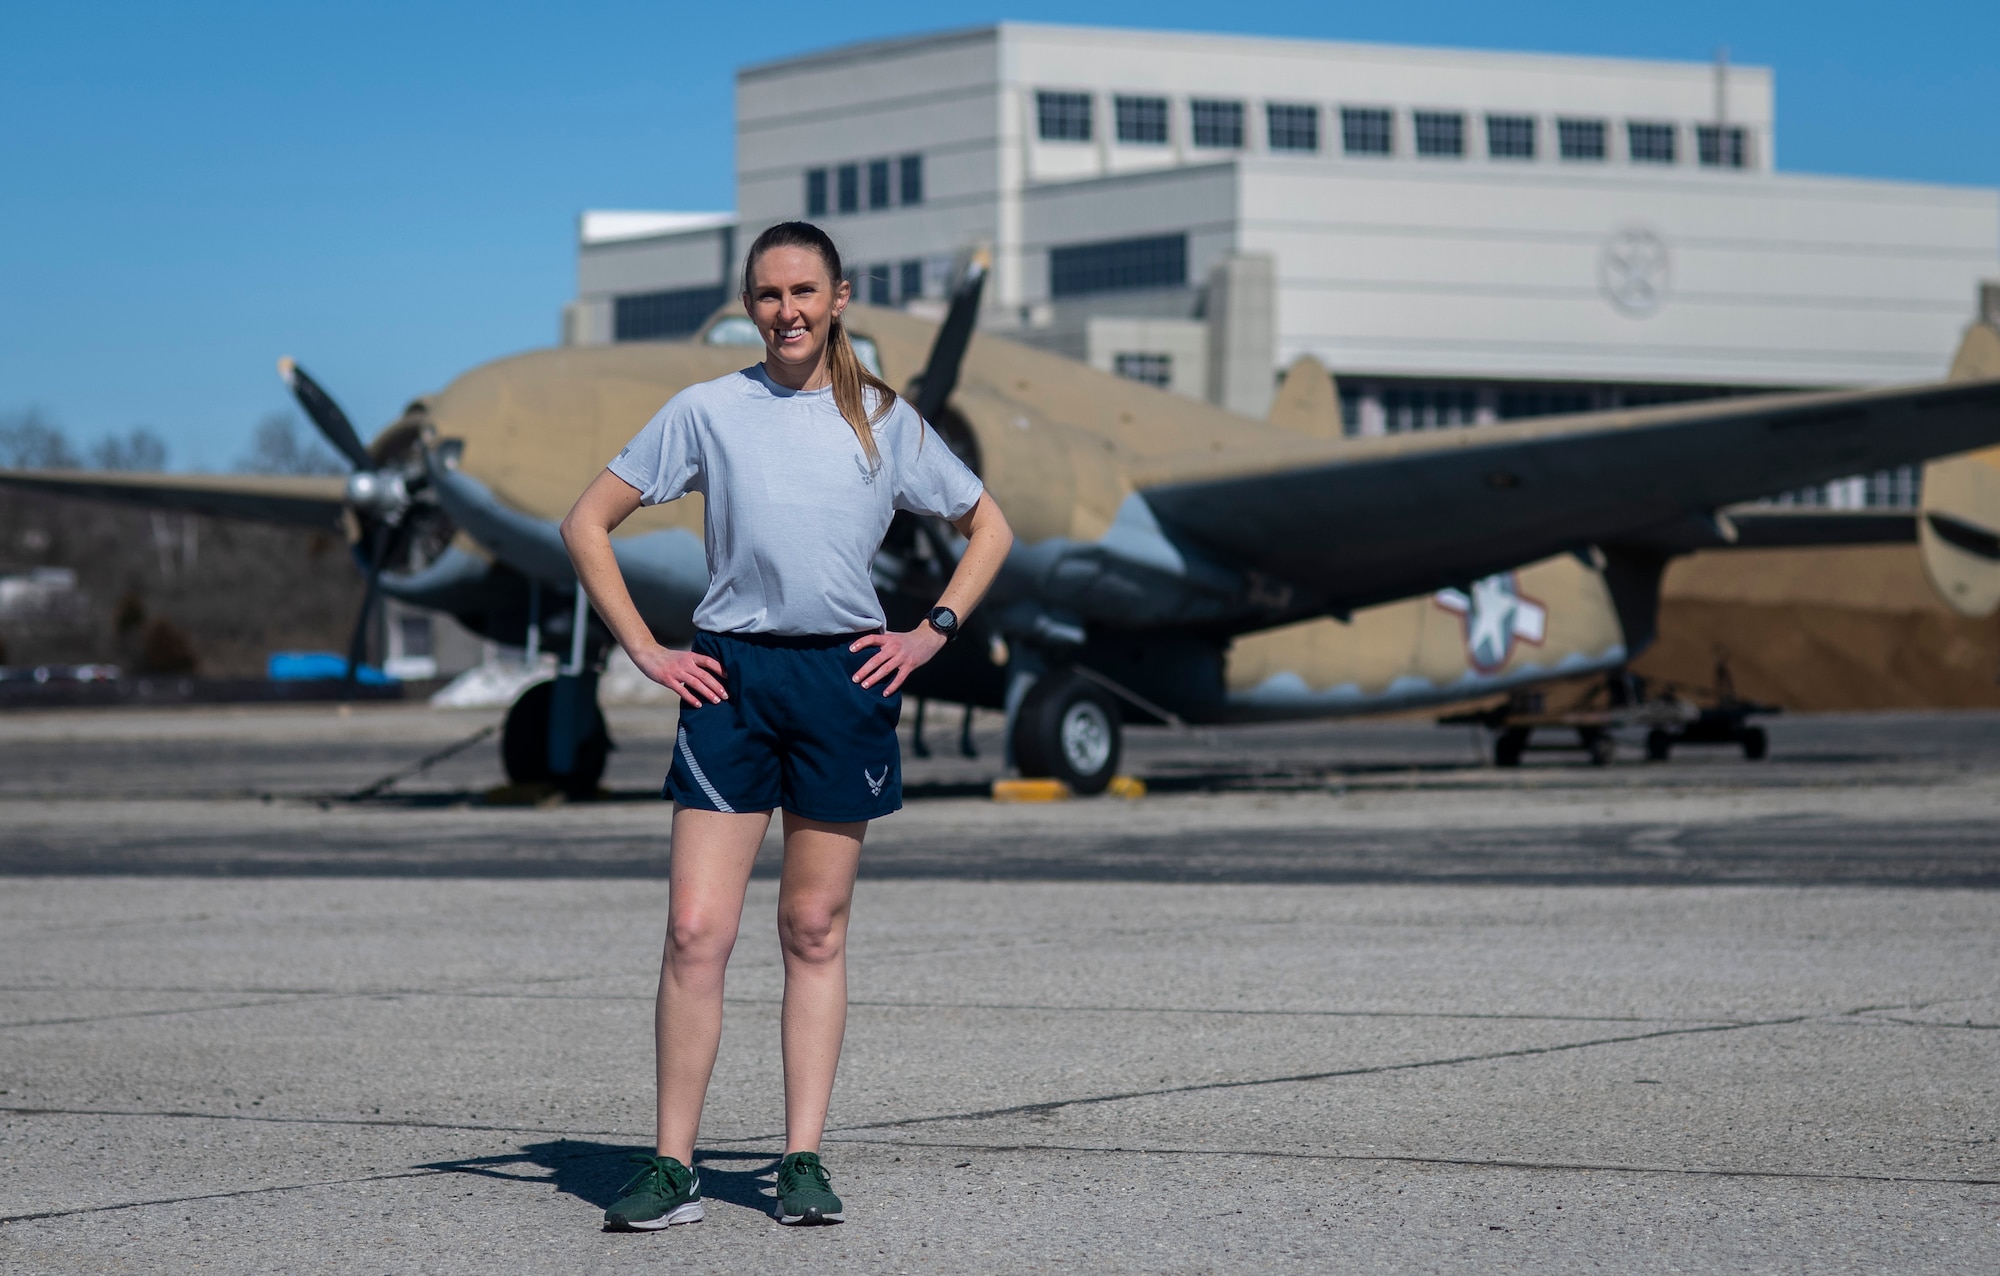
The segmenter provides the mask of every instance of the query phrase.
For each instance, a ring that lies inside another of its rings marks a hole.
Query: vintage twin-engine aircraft
[[[1011,757],[1023,774],[1061,777],[1082,793],[1103,789],[1117,767],[1122,722],[1217,722],[1353,715],[1439,704],[1620,666],[1652,640],[1662,568],[1673,555],[1703,548],[1922,539],[1932,576],[1951,603],[1972,614],[1993,610],[2000,589],[2000,449],[1929,466],[1923,517],[1743,507],[1768,494],[2000,444],[2000,331],[1975,324],[1949,382],[1887,390],[1773,395],[1378,438],[1343,437],[1332,379],[1308,360],[1287,374],[1269,421],[1253,420],[972,329],[983,273],[971,268],[942,324],[856,304],[849,331],[987,483],[1017,531],[1017,546],[966,636],[909,682],[909,695],[1007,709]],[[366,447],[332,399],[289,361],[280,366],[309,416],[354,468],[347,480],[11,472],[0,482],[221,515],[347,528],[370,590],[442,611],[496,642],[568,649],[559,677],[528,690],[510,711],[503,754],[511,780],[594,790],[608,745],[594,690],[609,638],[578,592],[556,524],[595,472],[680,388],[736,370],[757,356],[755,329],[725,310],[688,341],[537,350],[478,367],[422,398]],[[685,643],[706,578],[699,496],[636,513],[613,542],[637,605],[662,641]],[[890,623],[907,627],[933,603],[961,543],[949,527],[901,515],[875,561]]]

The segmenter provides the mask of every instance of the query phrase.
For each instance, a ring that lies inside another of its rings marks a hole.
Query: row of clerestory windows
[[[916,154],[845,163],[831,168],[814,168],[804,171],[804,209],[808,218],[824,217],[832,213],[847,214],[923,204],[925,195],[923,155]]]
[[[1197,149],[1240,150],[1247,145],[1246,117],[1249,106],[1243,100],[1195,97],[1188,100],[1188,139]],[[1085,92],[1042,90],[1036,94],[1037,135],[1042,141],[1087,143],[1095,140],[1095,96]],[[1399,112],[1388,107],[1335,106],[1339,150],[1350,156],[1396,155]],[[1414,154],[1427,158],[1462,158],[1473,152],[1475,116],[1456,110],[1413,110],[1408,115]],[[1112,96],[1113,134],[1119,145],[1164,146],[1171,141],[1172,102],[1164,96],[1118,94]],[[1322,108],[1315,103],[1265,102],[1265,145],[1272,152],[1313,154],[1322,151]],[[1488,112],[1483,115],[1485,156],[1498,160],[1534,160],[1547,153],[1544,138],[1547,122],[1528,112]],[[1600,162],[1610,159],[1611,122],[1602,118],[1560,116],[1554,119],[1554,155],[1565,161]],[[1680,164],[1683,126],[1670,121],[1631,120],[1624,123],[1627,157],[1633,164]],[[1702,167],[1743,169],[1749,165],[1747,130],[1741,126],[1695,124],[1695,160]]]

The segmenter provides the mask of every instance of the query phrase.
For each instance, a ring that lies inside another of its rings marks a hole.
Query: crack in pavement
[[[849,999],[848,1006],[881,1009],[983,1010],[1054,1013],[1145,1014],[1257,1017],[1404,1019],[1533,1022],[1617,1023],[1749,1023],[1725,1017],[1658,1015],[1573,1015],[1512,1012],[1423,1012],[1419,1011],[1248,1009],[1169,1006],[1061,1005],[1056,1004],[916,1001]],[[444,989],[387,988],[355,991],[269,989],[240,992],[268,992],[270,1000],[116,1012],[64,1018],[0,1022],[0,1029],[85,1023],[115,1019],[287,1005],[307,999],[440,998],[622,1002],[655,1002],[656,993],[550,993]],[[174,988],[100,987],[75,989],[45,986],[17,987],[0,985],[0,992],[170,992],[191,995],[228,995],[236,990]],[[727,1005],[780,1005],[780,997],[726,996]],[[574,976],[537,982],[568,982],[591,977]]]
[[[1365,1162],[1562,1172],[1619,1173],[1697,1177],[1985,1186],[2000,1185],[2000,1177],[1984,1178],[1798,1170],[1771,1170],[1632,1165],[1615,1163],[1563,1162],[1428,1156],[1387,1153],[1319,1153],[1250,1149],[1112,1146],[1035,1143],[979,1143],[894,1139],[831,1139],[852,1145],[882,1148],[922,1147],[943,1150],[1002,1152],[1070,1152],[1170,1156],[1255,1157],[1310,1161]]]
[[[420,1169],[350,1178],[234,1190],[177,1197],[163,1198],[0,1216],[0,1225],[160,1205],[171,1205],[221,1199],[227,1199],[324,1187],[435,1176],[443,1172],[431,1169]]]
[[[1498,1060],[1525,1058],[1604,1046],[1696,1034],[1739,1031],[1750,1028],[1786,1026],[1829,1016],[1803,1014],[1783,1018],[1672,1028],[1651,1032],[1495,1052],[1258,1078],[1194,1083],[1182,1086],[1161,1087],[986,1109],[833,1127],[828,1134],[865,1130],[898,1128],[949,1121],[986,1120],[1015,1115],[1041,1115],[1071,1107],[1118,1102],[1140,1098],[1199,1093],[1375,1075]]]
[[[1608,1163],[1535,1161],[1516,1159],[1427,1156],[1387,1153],[1317,1153],[1254,1149],[1019,1143],[982,1143],[931,1140],[834,1138],[829,1141],[874,1148],[911,1148],[998,1153],[1072,1152],[1116,1155],[1260,1158],[1320,1162],[1393,1164],[1556,1173],[1609,1173],[1697,1178],[1967,1186],[2000,1186],[2000,1178],[1824,1171],[1677,1167]],[[335,1179],[0,1216],[0,1225],[162,1205],[170,1205],[465,1172],[454,1164]],[[447,1127],[515,1133],[552,1133],[539,1130],[472,1126]],[[546,1177],[486,1176],[513,1181],[546,1183]],[[618,1155],[608,1151],[577,1153],[566,1160]],[[605,1132],[605,1137],[637,1137]]]
[[[180,1015],[209,1011],[230,1010],[295,1004],[302,1000],[314,999],[323,1000],[338,997],[315,997],[287,996],[261,1000],[188,1007],[175,1007],[103,1013],[96,1015],[0,1022],[0,1030],[84,1024],[123,1019]]]
[[[262,1000],[196,1006],[145,1009],[46,1019],[0,1022],[0,1030],[35,1027],[84,1024],[121,1019],[166,1016],[323,1002],[330,1000],[397,1000],[420,997],[491,997],[505,999],[541,998],[541,995],[483,991],[476,986],[462,989],[383,989],[340,991],[328,990],[272,991],[272,995]],[[112,988],[66,989],[43,986],[31,988],[0,987],[0,992],[53,992],[86,991],[107,992],[168,990]],[[516,981],[521,984],[574,982],[590,976],[565,976]],[[175,990],[198,996],[204,989]],[[230,995],[226,990],[212,995]]]
[[[623,1138],[633,1137],[622,1131],[582,1130],[393,1118],[281,1116],[276,1114],[68,1107],[0,1106],[0,1116],[89,1116],[158,1119],[237,1121],[263,1124],[348,1126],[568,1136],[579,1135]]]

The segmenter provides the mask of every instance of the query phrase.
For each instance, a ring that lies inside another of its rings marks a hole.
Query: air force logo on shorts
[[[884,766],[879,777],[872,774],[864,767],[863,775],[872,796],[879,797],[890,773],[891,768]]]

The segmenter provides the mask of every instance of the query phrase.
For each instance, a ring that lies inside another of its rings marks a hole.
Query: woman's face
[[[753,263],[750,290],[744,298],[746,310],[766,343],[768,357],[794,370],[815,369],[826,346],[832,324],[848,303],[851,286],[845,281],[834,283],[820,254],[808,247],[784,246],[767,250]]]

